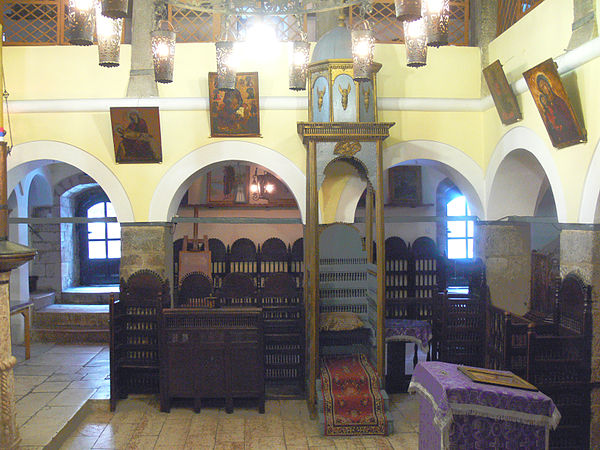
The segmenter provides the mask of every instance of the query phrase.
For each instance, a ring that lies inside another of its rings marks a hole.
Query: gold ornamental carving
[[[351,157],[361,150],[361,144],[357,141],[339,141],[335,146],[334,150],[334,154],[346,157]]]

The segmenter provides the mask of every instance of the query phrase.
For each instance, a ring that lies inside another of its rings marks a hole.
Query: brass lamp
[[[421,18],[421,14],[422,10],[421,0],[395,0],[395,8],[396,16],[399,20],[404,21],[413,21]]]
[[[175,50],[176,34],[171,24],[165,20],[160,20],[157,28],[151,32],[151,40],[152,52],[156,82],[165,83],[173,82],[174,58]]]
[[[424,0],[423,5],[423,16],[425,20],[428,45],[436,47],[443,46],[448,44],[448,33],[449,11],[449,0]]]
[[[306,89],[306,84],[307,70],[309,59],[310,44],[304,40],[292,42],[289,67],[289,89],[298,91]]]
[[[373,32],[368,21],[369,20],[363,20],[351,31],[353,62],[353,79],[356,81],[368,81],[371,77],[371,67],[373,63],[374,44],[375,40]]]
[[[70,43],[74,45],[88,46],[93,44],[94,28],[94,4],[93,0],[69,0],[67,19],[67,29]]]
[[[120,45],[123,19],[114,19],[103,15],[101,11],[101,6],[99,2],[96,7],[96,30],[98,45],[99,65],[105,67],[115,67],[120,65]]]
[[[113,19],[124,18],[128,16],[128,0],[101,0],[101,14],[105,16]]]
[[[409,22],[404,22],[404,33],[407,56],[407,66],[412,67],[420,67],[426,65],[427,49],[427,43],[426,28],[424,19],[418,19],[420,20]]]

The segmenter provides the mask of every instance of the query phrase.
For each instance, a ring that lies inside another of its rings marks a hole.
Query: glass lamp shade
[[[216,49],[217,73],[217,88],[221,90],[234,90],[236,83],[236,68],[234,62],[234,41],[218,41],[215,43]]]
[[[352,40],[353,66],[354,73],[353,78],[356,81],[366,81],[371,79],[371,67],[373,62],[374,40],[373,32],[367,24],[365,29],[352,30],[351,34]]]
[[[151,31],[151,40],[152,52],[156,82],[165,83],[169,83],[173,81],[174,60],[176,37],[173,27],[168,21],[160,20],[158,29]]]
[[[94,28],[95,23],[94,18],[94,4],[92,0],[69,0],[69,5],[67,17],[67,27],[69,42],[74,45],[88,46],[93,44]]]
[[[112,19],[101,14],[101,7],[98,3],[96,10],[96,30],[98,45],[99,65],[105,67],[114,67],[119,66],[120,60],[120,44],[123,19]]]
[[[407,66],[412,67],[420,67],[426,65],[427,49],[427,42],[426,29],[424,19],[420,19],[412,22],[404,22],[404,33],[407,56]]]
[[[107,17],[115,19],[120,18],[125,18],[128,14],[128,0],[102,0],[101,3],[102,7],[101,14]]]
[[[309,58],[310,44],[305,41],[293,41],[292,43],[289,67],[289,89],[298,91],[306,89],[306,83],[307,69]]]
[[[418,20],[421,16],[422,9],[421,0],[395,0],[395,10],[396,16],[399,20],[404,21],[411,21]]]
[[[426,24],[426,30],[428,45],[436,47],[443,46],[448,44],[448,33],[449,11],[449,0],[424,0],[423,7],[423,14]]]

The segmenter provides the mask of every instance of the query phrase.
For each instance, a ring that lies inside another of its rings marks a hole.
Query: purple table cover
[[[561,418],[558,410],[550,398],[541,392],[499,386],[474,382],[458,370],[458,365],[442,362],[424,362],[417,365],[413,374],[408,392],[420,394],[420,449],[548,449],[549,429],[556,428]]]
[[[385,335],[386,341],[391,340],[398,340],[414,342],[418,343],[423,351],[427,351],[428,345],[432,338],[432,328],[429,322],[420,320],[398,319],[385,319]]]

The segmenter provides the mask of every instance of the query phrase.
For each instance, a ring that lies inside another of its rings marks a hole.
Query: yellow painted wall
[[[92,154],[109,167],[123,185],[132,203],[136,221],[147,221],[150,200],[160,179],[173,164],[190,152],[216,140],[210,137],[208,111],[160,111],[163,163],[155,165],[115,165],[109,112],[12,114],[14,144],[38,140],[56,140],[76,146]],[[107,69],[97,66],[97,47],[6,47],[4,53],[7,83],[11,100],[102,98],[120,98],[125,96],[129,74],[130,46],[124,45],[121,51],[121,64],[119,68]],[[390,97],[405,95],[407,90],[414,97],[474,98],[479,91],[479,49],[451,47],[430,51],[428,66],[417,70],[405,67],[405,50],[403,45],[377,45],[376,56],[386,62],[379,75],[379,96]],[[446,142],[459,148],[480,161],[481,149],[480,114],[474,113],[385,112],[381,114],[380,120],[396,122],[386,146],[408,139],[428,139]],[[214,44],[181,44],[176,47],[174,83],[159,86],[160,97],[206,97],[208,93],[208,72],[216,69]],[[296,122],[307,120],[307,111],[268,110],[263,108],[260,113],[262,138],[244,138],[282,153],[303,171],[305,167],[305,150],[296,133]],[[288,88],[287,45],[282,43],[273,52],[270,64],[261,63],[255,56],[246,53],[241,62],[240,71],[259,71],[260,97],[294,96],[305,97],[305,92],[292,92]],[[342,185],[335,181],[334,197],[323,202],[323,217],[334,217]]]
[[[483,112],[379,111],[379,121],[396,122],[383,148],[408,140],[429,140],[443,142],[463,151],[485,169],[498,142],[511,127],[522,125],[534,130],[547,144],[557,165],[567,198],[569,222],[577,220],[585,173],[599,137],[595,123],[600,122],[598,76],[600,72],[600,61],[596,60],[584,65],[575,72],[585,123],[588,130],[588,143],[561,150],[552,149],[544,127],[528,91],[518,96],[525,120],[508,128],[502,125],[493,107]],[[97,157],[120,179],[133,205],[135,221],[147,221],[150,201],[160,179],[173,164],[194,150],[214,141],[209,135],[208,111],[160,111],[164,163],[155,165],[115,165],[109,112],[11,114],[15,144],[38,140],[56,140],[77,146]],[[3,51],[7,85],[11,100],[102,98],[120,98],[125,96],[129,75],[130,46],[124,44],[121,51],[121,68],[106,69],[97,66],[97,47],[5,47]],[[378,97],[479,99],[481,85],[480,52],[478,48],[450,47],[429,50],[427,67],[416,69],[406,67],[405,49],[403,45],[377,44],[374,59],[384,64],[378,75]],[[500,59],[511,82],[519,78],[522,72],[548,58],[560,56],[568,45],[573,17],[573,0],[546,0],[529,14],[491,43],[489,50],[490,61]],[[216,70],[214,44],[177,44],[174,83],[159,86],[160,97],[206,97],[208,93],[208,72]],[[305,168],[305,150],[296,133],[296,122],[307,120],[307,110],[277,111],[262,108],[260,112],[262,138],[244,138],[284,154],[303,172]],[[288,90],[287,45],[282,44],[268,53],[273,59],[266,63],[245,52],[239,71],[259,71],[261,97],[305,97],[307,93]],[[335,217],[338,198],[348,178],[341,173],[338,180],[329,179],[322,212],[324,218]]]
[[[600,136],[597,124],[600,120],[598,101],[600,97],[600,87],[597,81],[600,71],[600,61],[596,59],[586,64],[569,74],[562,75],[563,83],[572,99],[577,94],[581,101],[581,109],[588,134],[587,143],[569,147],[560,150],[553,147],[529,90],[516,97],[523,113],[523,120],[510,126],[502,125],[494,108],[483,112],[484,146],[484,162],[486,167],[499,139],[510,129],[517,126],[524,126],[533,130],[541,137],[550,151],[558,169],[566,195],[568,222],[577,222],[581,197],[587,169]],[[490,63],[499,58],[510,83],[522,78],[522,73],[549,58],[555,59],[565,52],[570,40],[573,17],[573,0],[546,0],[491,43],[489,49]],[[574,80],[576,89],[568,89]]]

